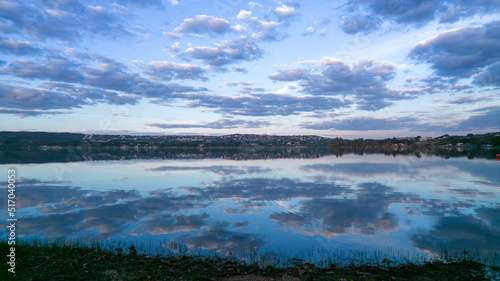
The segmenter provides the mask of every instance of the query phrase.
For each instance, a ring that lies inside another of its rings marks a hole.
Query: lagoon
[[[18,176],[16,196],[18,226],[17,235],[20,240],[38,239],[51,241],[58,239],[85,241],[101,240],[148,245],[148,249],[160,248],[165,251],[219,251],[235,253],[243,258],[251,252],[270,257],[279,256],[317,259],[322,253],[391,252],[391,258],[418,256],[427,257],[440,256],[445,250],[459,252],[465,249],[493,259],[500,250],[500,162],[490,158],[444,157],[435,154],[409,153],[404,154],[354,153],[337,154],[320,151],[278,153],[261,151],[244,157],[220,156],[233,154],[217,153],[198,157],[188,153],[183,156],[158,159],[141,157],[134,159],[123,157],[119,160],[79,161],[24,161],[20,163],[1,163],[1,171],[6,175],[9,168],[15,168]],[[7,219],[7,202],[0,201],[0,216]],[[6,176],[1,182],[6,195]]]

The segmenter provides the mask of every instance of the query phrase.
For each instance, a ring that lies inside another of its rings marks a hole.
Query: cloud
[[[308,70],[304,68],[293,68],[289,69],[283,69],[277,70],[279,71],[268,76],[269,79],[277,81],[295,81],[303,79],[308,73],[309,75],[309,70]]]
[[[223,83],[224,86],[236,86],[240,85],[245,86],[250,86],[258,83],[259,82],[247,81],[228,81]]]
[[[274,201],[283,200],[288,201],[293,198],[316,197],[322,197],[343,194],[351,190],[348,187],[332,183],[310,182],[306,182],[298,180],[286,178],[279,179],[259,178],[240,178],[236,179],[224,179],[212,183],[202,188],[198,187],[190,187],[185,190],[191,193],[200,200],[207,201],[215,201],[230,198],[234,198],[247,199],[240,201],[240,205],[247,201],[248,206],[240,206],[243,207],[252,208],[257,204],[251,204],[263,201]]]
[[[302,34],[302,36],[308,36],[313,35],[316,31],[317,30],[313,27],[311,26],[307,28],[306,31],[305,30]]]
[[[155,229],[159,232],[169,230],[173,232],[180,231],[187,231],[198,226],[203,226],[202,222],[208,218],[207,214],[193,215],[170,215],[172,213],[190,209],[207,207],[205,203],[195,203],[191,202],[193,198],[188,196],[175,196],[166,190],[151,191],[147,196],[142,196],[136,191],[113,190],[108,191],[83,190],[78,187],[69,186],[64,182],[45,182],[36,180],[22,179],[19,183],[20,188],[18,192],[25,200],[19,203],[19,209],[35,207],[41,215],[25,217],[26,223],[30,228],[23,234],[47,238],[69,237],[74,238],[82,238],[96,235],[101,238],[110,238],[111,236],[124,233],[125,225],[132,222],[139,223],[137,229],[148,232],[155,233]],[[169,223],[160,224],[162,218]]]
[[[79,108],[89,103],[85,98],[81,97],[68,95],[62,92],[53,91],[42,89],[36,89],[6,85],[0,85],[0,104],[4,107],[16,109],[33,110],[69,109],[75,108]]]
[[[218,34],[222,34],[233,31],[229,22],[224,19],[206,15],[198,15],[193,18],[185,19],[180,25],[175,28],[172,33],[181,36],[186,33],[191,33],[200,34],[205,33]]]
[[[41,54],[43,51],[41,48],[35,47],[35,44],[30,42],[23,42],[15,40],[2,37],[0,37],[0,52],[8,54],[19,55],[29,55],[33,56]]]
[[[258,40],[271,42],[272,41],[278,41],[283,39],[289,36],[289,35],[281,31],[282,23],[277,22],[273,21],[261,21],[256,18],[257,17],[253,17],[248,20],[248,25],[257,33],[253,33],[251,36],[253,39]]]
[[[214,109],[214,112],[234,115],[251,116],[274,116],[278,115],[282,116],[297,115],[306,112],[312,112],[330,110],[345,107],[351,104],[351,101],[343,100],[337,98],[310,96],[295,96],[284,94],[253,94],[249,96],[236,96],[232,97],[224,96],[214,96],[208,95],[198,96],[196,100],[188,103],[186,106],[191,108],[202,107]]]
[[[208,79],[205,75],[205,70],[198,66],[190,64],[184,64],[174,63],[166,61],[153,61],[143,65],[144,71],[148,75],[153,78],[159,80],[169,81],[173,79],[177,79],[186,80],[186,79],[207,81]]]
[[[238,92],[240,94],[250,94],[258,92],[264,92],[267,90],[263,87],[256,87],[244,86],[243,88],[242,86]]]
[[[352,15],[344,18],[340,24],[339,24],[343,31],[349,34],[353,34],[361,32],[368,33],[376,29],[381,25],[381,21],[376,17],[368,15]]]
[[[120,94],[112,91],[89,87],[72,85],[72,84],[52,82],[45,82],[38,88],[32,88],[4,85],[0,85],[0,103],[11,110],[3,109],[2,113],[18,115],[23,117],[30,116],[35,116],[43,114],[63,114],[63,112],[46,111],[54,109],[69,109],[80,108],[86,105],[92,105],[100,103],[115,104],[119,105],[128,104],[135,104],[139,102],[140,97],[132,95]]]
[[[449,0],[443,1],[421,0],[359,0],[351,2],[345,6],[346,19],[340,23],[341,28],[347,33],[370,32],[379,28],[384,21],[403,26],[410,25],[419,28],[438,18],[441,23],[452,23],[462,19],[476,15],[481,15],[494,14],[500,10],[498,1],[490,1],[476,0],[472,1],[464,0]]]
[[[133,87],[135,78],[140,76],[136,73],[131,73],[127,72],[127,67],[121,63],[108,59],[101,59],[101,64],[97,68],[85,66],[80,68],[81,71],[86,74],[85,83],[91,86],[108,89],[122,91],[130,91]]]
[[[142,232],[146,232],[152,235],[170,234],[180,232],[187,232],[191,231],[200,230],[208,225],[207,219],[209,218],[208,214],[204,213],[198,215],[184,215],[174,216],[170,214],[157,214],[150,216],[138,227],[132,230],[132,234],[136,235]]]
[[[145,7],[149,7],[164,8],[163,1],[161,0],[129,0],[127,1],[137,5]],[[179,4],[176,0],[167,0],[174,6],[175,6]]]
[[[436,253],[441,253],[445,250],[462,253],[464,249],[472,249],[486,255],[494,251],[500,250],[500,232],[495,223],[498,219],[490,217],[484,218],[483,215],[499,214],[499,208],[480,208],[476,217],[469,215],[443,216],[439,218],[431,230],[425,231],[420,231],[412,235],[409,241],[417,248],[421,250],[430,251]]]
[[[86,100],[91,104],[103,103],[120,105],[129,104],[134,105],[138,103],[141,98],[135,95],[120,94],[115,91],[102,89],[93,87],[89,87],[81,86],[73,84],[53,82],[45,82],[40,85],[40,87],[45,89],[54,90],[73,96],[82,98]]]
[[[256,7],[261,7],[262,9],[263,5],[262,4],[251,1],[251,2],[248,3],[249,7],[252,9],[254,9]]]
[[[454,104],[470,104],[475,103],[481,101],[488,101],[492,100],[492,95],[488,95],[477,97],[473,95],[466,95],[454,99],[448,100],[447,103]]]
[[[187,94],[197,93],[207,91],[205,87],[156,82],[142,77],[137,73],[130,72],[127,66],[112,59],[89,53],[75,53],[71,55],[81,60],[71,59],[63,56],[53,55],[41,60],[14,60],[7,66],[0,69],[0,75],[11,75],[31,80],[45,80],[38,88],[2,86],[4,97],[4,107],[10,106],[17,111],[1,111],[5,113],[10,113],[22,116],[45,114],[49,114],[48,109],[66,109],[79,108],[85,105],[95,105],[101,103],[121,105],[128,104],[137,104],[141,98],[146,97],[156,104],[177,99],[190,98]],[[144,73],[149,75],[155,79],[163,80],[178,79],[198,79],[206,82],[205,70],[195,65],[164,62],[151,62],[141,66],[145,69]],[[24,96],[24,100],[8,97],[7,93]]]
[[[237,167],[233,166],[225,166],[215,165],[217,166],[201,167],[194,167],[182,166],[184,167],[176,166],[163,166],[149,169],[148,171],[163,172],[189,172],[210,172],[222,176],[228,176],[243,175],[268,173],[272,171],[272,169],[252,166],[241,166]]]
[[[441,14],[440,21],[442,23],[453,23],[462,19],[473,16],[478,14],[483,15],[492,14],[500,10],[499,5],[500,4],[498,0],[489,1],[475,0],[462,0],[460,1],[447,1],[447,6],[445,12]]]
[[[396,216],[388,211],[391,204],[415,200],[418,196],[414,194],[395,192],[393,188],[375,182],[359,183],[357,195],[352,199],[324,198],[316,196],[310,200],[304,200],[301,204],[300,212],[295,212],[275,213],[270,216],[270,220],[276,220],[282,226],[290,226],[298,228],[307,227],[318,227],[313,225],[314,222],[321,222],[319,229],[317,234],[327,237],[334,235],[349,233],[353,227],[363,235],[374,235],[380,230],[387,230],[392,231],[398,228],[398,220]]]
[[[262,57],[263,52],[256,43],[248,39],[238,39],[240,40],[232,41],[226,40],[214,44],[210,47],[190,47],[184,51],[183,55],[187,58],[199,60],[212,67],[223,67],[227,65],[237,63],[243,61],[252,61]]]
[[[229,222],[223,222],[218,225],[211,226],[207,231],[203,231],[199,236],[192,236],[186,235],[172,240],[182,243],[193,249],[232,249],[243,252],[246,252],[260,248],[264,246],[264,236],[260,234],[236,232],[225,229],[229,226]]]
[[[175,83],[161,83],[153,82],[149,80],[141,78],[135,78],[132,93],[149,98],[153,98],[153,102],[161,103],[162,102],[169,101],[174,99],[183,98],[191,99],[202,95],[189,96],[187,93],[197,93],[207,91],[208,89],[204,87],[198,86],[183,85]]]
[[[164,129],[179,128],[199,128],[222,129],[234,129],[259,128],[271,125],[271,123],[267,121],[256,121],[225,119],[219,119],[219,120],[197,124],[163,124],[159,123],[147,124],[147,126],[155,127]]]
[[[438,76],[468,78],[476,74],[481,75],[481,71],[485,69],[488,73],[488,68],[499,69],[496,64],[500,62],[500,37],[497,35],[500,31],[500,22],[496,21],[483,26],[462,28],[444,32],[416,44],[411,50],[408,56],[415,61],[428,63]],[[493,84],[493,81],[477,78],[476,83],[485,84]]]
[[[497,63],[489,65],[485,70],[476,74],[474,74],[472,83],[481,86],[500,86],[500,62],[497,62]]]
[[[36,110],[13,109],[9,108],[1,108],[0,106],[0,114],[8,114],[15,115],[22,118],[39,116],[40,115],[51,115],[68,114],[69,112],[52,111]]]
[[[303,122],[299,125],[304,129],[325,130],[364,131],[367,130],[393,130],[406,129],[414,131],[436,131],[440,132],[461,131],[480,131],[489,130],[496,131],[500,129],[500,126],[497,121],[500,116],[500,106],[491,106],[483,108],[473,109],[469,111],[472,115],[466,119],[460,120],[454,120],[450,119],[437,125],[431,122],[420,121],[416,118],[412,117],[391,117],[379,118],[367,116],[355,117],[349,117],[342,119],[335,119],[318,122]],[[466,97],[462,100],[457,98],[457,102],[467,102],[470,97]]]
[[[459,92],[473,88],[471,86],[463,84],[458,84],[456,78],[454,77],[427,76],[429,77],[410,77],[406,78],[404,85],[408,87],[415,87],[412,89],[406,91],[412,91],[416,93],[423,94],[434,94],[443,92],[448,91]]]
[[[64,57],[58,56],[51,56],[42,61],[36,62],[33,60],[13,60],[8,67],[0,69],[0,74],[7,74],[28,79],[46,79],[54,81],[73,82],[83,82],[84,77],[78,68],[82,65]]]
[[[300,92],[312,95],[333,96],[353,96],[359,109],[363,110],[374,111],[392,105],[391,101],[416,98],[419,95],[409,91],[394,90],[387,87],[387,83],[395,77],[396,73],[396,65],[386,62],[378,62],[371,60],[364,60],[350,65],[342,60],[331,58],[325,58],[311,68],[308,74],[306,70],[302,68],[282,69],[268,77],[271,79],[281,81],[298,81],[301,87]]]
[[[243,67],[236,66],[238,67],[233,67],[233,70],[237,72],[244,73],[248,73],[248,70]]]
[[[500,123],[497,121],[500,120],[500,106],[494,106],[480,109],[476,109],[476,112],[480,110],[481,114],[474,115],[465,120],[461,121],[455,128],[457,131],[470,130],[484,130],[488,129],[496,131],[500,130]]]
[[[36,3],[25,4],[7,1],[2,1],[0,4],[0,16],[4,21],[7,29],[15,33],[28,34],[36,38],[51,38],[66,41],[74,41],[89,35],[99,35],[114,39],[131,36],[133,33],[127,27],[128,25],[126,21],[128,14],[123,12],[124,7],[109,5],[109,7],[97,6],[89,6],[85,7],[78,1],[43,1]]]
[[[252,12],[250,11],[242,10],[238,13],[237,18],[238,19],[245,19],[249,18],[252,14]]]
[[[387,177],[391,174],[401,174],[401,172],[405,172],[408,176],[415,176],[416,172],[414,171],[403,171],[404,167],[399,163],[354,163],[338,163],[334,164],[313,164],[302,166],[301,170],[309,172],[320,172],[326,174],[344,174],[349,176],[362,177],[369,175],[374,176],[378,175]]]
[[[338,120],[334,119],[334,120],[318,122],[305,122],[301,124],[302,128],[318,130],[339,130],[356,131],[379,130],[390,130],[405,129],[415,127],[417,119],[409,117],[395,118],[377,118],[365,116],[360,117],[354,117],[346,118]]]
[[[294,7],[290,7],[285,5],[281,5],[273,10],[273,13],[281,20],[289,18],[293,16],[295,11],[295,9]]]
[[[101,63],[96,67],[87,66],[82,62],[77,62],[62,56],[52,55],[45,59],[37,61],[31,60],[15,60],[10,63],[8,67],[0,69],[0,74],[7,75],[12,75],[28,79],[37,79],[54,81],[86,84],[94,87],[122,91],[130,91],[134,84],[135,79],[140,76],[136,73],[130,73],[125,65],[108,58],[97,56],[97,60]],[[82,54],[80,58],[93,60],[90,54]]]

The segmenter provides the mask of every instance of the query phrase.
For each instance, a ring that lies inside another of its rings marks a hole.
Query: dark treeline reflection
[[[354,154],[358,155],[373,154],[391,155],[395,157],[399,155],[413,155],[419,157],[434,156],[446,158],[465,157],[472,159],[478,158],[489,159],[495,159],[498,151],[483,150],[475,149],[466,150],[449,149],[445,150],[439,149],[411,150],[405,149],[401,150],[384,148],[360,149],[355,150],[320,147],[237,147],[215,148],[165,148],[161,149],[128,147],[124,148],[108,148],[102,147],[98,148],[62,147],[49,147],[45,149],[36,148],[28,149],[0,149],[0,164],[19,164],[94,161],[143,159],[204,159],[219,158],[235,160],[246,160],[292,158],[316,158],[331,155],[340,156]]]

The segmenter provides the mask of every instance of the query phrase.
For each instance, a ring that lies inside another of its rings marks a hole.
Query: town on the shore
[[[44,132],[12,132],[2,131],[0,135],[0,148],[11,147],[59,147],[63,146],[86,147],[154,147],[158,148],[165,147],[259,147],[263,146],[308,147],[355,148],[389,147],[398,148],[412,148],[425,146],[440,147],[477,147],[496,148],[500,147],[500,132],[481,134],[468,134],[464,136],[455,136],[446,134],[435,138],[422,136],[378,139],[366,139],[362,138],[352,139],[345,139],[338,137],[333,138],[310,135],[281,135],[236,134],[220,136],[186,135],[116,135]]]

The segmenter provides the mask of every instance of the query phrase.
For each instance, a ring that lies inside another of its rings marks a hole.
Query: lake
[[[221,151],[208,153],[176,152],[174,157],[146,157],[138,152],[127,152],[128,157],[99,153],[91,157],[80,154],[61,157],[38,156],[29,161],[29,155],[42,152],[23,152],[24,160],[16,163],[10,160],[1,162],[3,198],[7,198],[7,170],[14,167],[17,173],[16,200],[17,235],[19,239],[55,240],[60,238],[90,241],[97,239],[149,245],[149,249],[203,251],[218,250],[235,253],[243,257],[248,253],[313,259],[324,253],[352,253],[358,251],[392,253],[392,258],[410,258],[416,255],[430,257],[442,254],[444,250],[460,252],[467,249],[493,258],[500,249],[500,162],[491,157],[467,157],[467,153],[452,157],[419,152],[401,154],[375,153],[335,153],[321,150],[293,151],[287,149],[279,151],[255,151],[235,153]],[[7,220],[7,199],[0,201],[0,216]],[[8,235],[4,227],[2,235]]]

